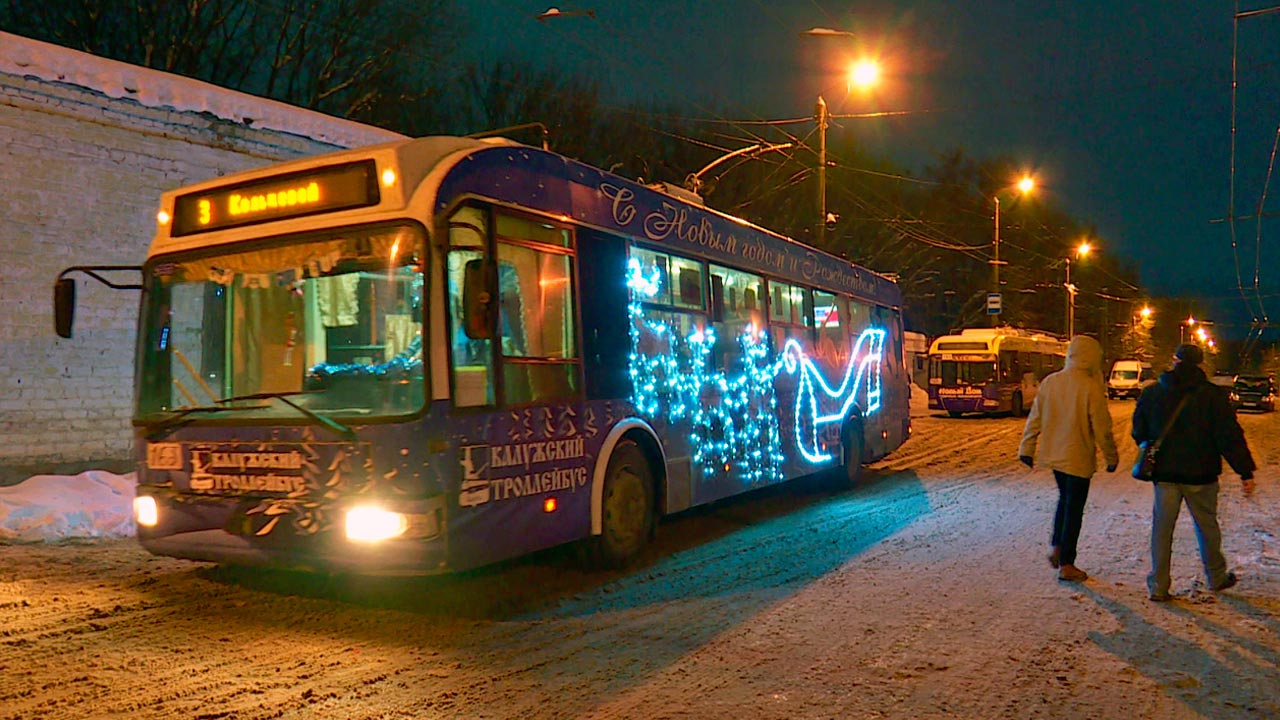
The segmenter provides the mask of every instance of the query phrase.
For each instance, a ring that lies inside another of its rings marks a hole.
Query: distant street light
[[[994,287],[992,292],[1000,294],[999,267],[1001,263],[999,259],[1000,231],[1000,192],[1004,189],[995,191],[993,196],[994,206],[994,223],[993,256],[991,263],[993,270],[993,281]],[[1014,185],[1023,196],[1029,195],[1035,189],[1035,180],[1029,175],[1024,174],[1022,178]],[[999,314],[991,314],[992,326],[999,326]]]
[[[1068,314],[1067,333],[1068,339],[1074,336],[1075,302],[1075,297],[1078,289],[1072,284],[1070,276],[1071,272],[1071,254],[1065,257],[1066,265],[1066,274],[1065,285],[1067,292]],[[1093,246],[1087,241],[1082,241],[1074,250],[1074,254],[1081,259],[1085,258],[1093,251]]]
[[[1185,331],[1190,328],[1195,326],[1197,322],[1196,318],[1193,316],[1188,316],[1185,320],[1179,323],[1179,344],[1185,342]]]

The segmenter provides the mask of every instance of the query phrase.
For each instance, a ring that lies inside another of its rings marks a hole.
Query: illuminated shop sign
[[[217,188],[209,191],[179,195],[175,202],[172,236],[181,236],[250,224],[319,213],[376,205],[380,200],[374,160],[364,160],[359,162],[327,167]]]

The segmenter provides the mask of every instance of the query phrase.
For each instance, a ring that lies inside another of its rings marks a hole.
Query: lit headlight
[[[377,542],[397,537],[404,534],[408,526],[407,520],[403,514],[388,511],[377,507],[364,506],[350,509],[346,515],[346,535],[349,540],[364,542]]]
[[[135,521],[139,526],[154,527],[158,522],[158,506],[154,498],[149,496],[139,496],[134,499],[133,506]]]

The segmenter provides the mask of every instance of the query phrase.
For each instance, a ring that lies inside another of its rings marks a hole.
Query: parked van
[[[1157,377],[1151,364],[1147,362],[1133,359],[1122,359],[1114,362],[1107,381],[1107,389],[1108,397],[1112,399],[1131,397],[1136,399],[1145,387],[1154,383]]]

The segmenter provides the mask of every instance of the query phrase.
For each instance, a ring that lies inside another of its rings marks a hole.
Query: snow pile
[[[14,486],[0,487],[0,541],[16,541],[37,542],[68,538],[133,536],[135,528],[132,517],[132,506],[136,473],[121,476],[103,471],[88,471],[75,476],[36,475]]]

